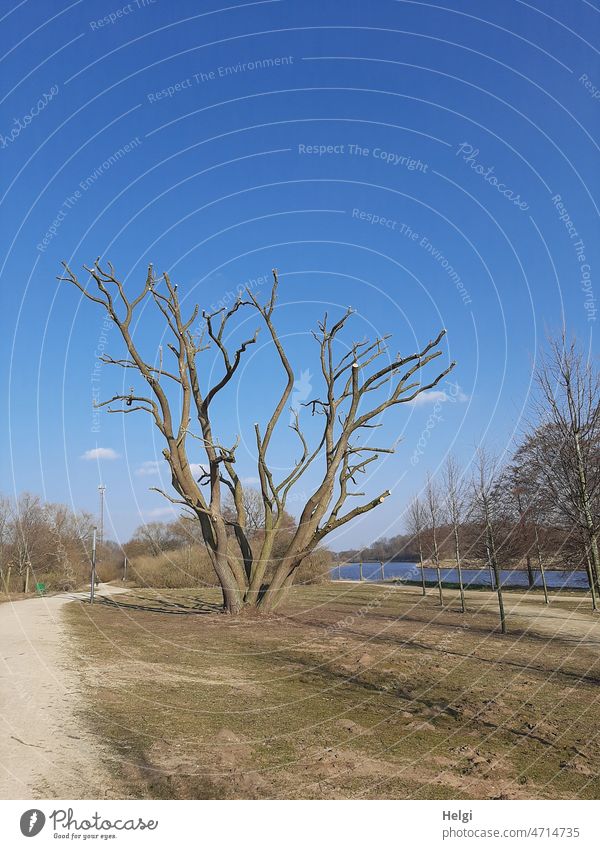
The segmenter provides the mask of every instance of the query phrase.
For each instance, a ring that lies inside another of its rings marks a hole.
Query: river
[[[396,578],[412,583],[421,583],[421,571],[418,563],[390,561],[383,564],[383,570],[379,562],[364,562],[363,567],[363,579],[367,581],[378,581]],[[546,570],[546,584],[550,588],[588,589],[588,579],[585,571],[555,570]],[[462,568],[464,586],[492,586],[490,569],[468,569]],[[330,572],[332,580],[360,580],[360,567],[357,562],[334,568]],[[501,570],[501,582],[503,586],[528,587],[527,571]],[[455,568],[441,568],[442,583],[458,584],[458,574]],[[425,567],[425,581],[436,582],[437,577],[435,568]],[[535,586],[542,587],[540,571],[535,570]]]

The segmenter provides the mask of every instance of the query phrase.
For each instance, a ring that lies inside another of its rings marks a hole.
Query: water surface
[[[383,564],[383,571],[379,562],[363,563],[363,579],[367,581],[377,581],[400,578],[412,583],[421,583],[421,572],[419,564],[411,562],[391,561]],[[550,588],[588,589],[588,574],[583,570],[572,571],[568,570],[546,570],[546,584]],[[462,568],[463,586],[492,586],[492,577],[489,569],[466,569]],[[501,582],[503,586],[528,587],[527,571],[501,570]],[[332,580],[360,580],[360,567],[358,562],[331,569]],[[452,568],[440,568],[443,583],[458,584],[458,571]],[[438,581],[435,568],[425,567],[424,572],[426,582]],[[534,569],[535,586],[542,587],[541,573]]]

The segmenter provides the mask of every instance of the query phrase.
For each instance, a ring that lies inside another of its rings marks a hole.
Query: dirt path
[[[536,596],[535,602],[529,595],[506,594],[504,599],[509,625],[511,618],[519,621],[519,625],[525,627],[528,632],[559,638],[565,641],[592,647],[600,648],[600,614],[592,612],[589,600],[552,598],[549,605],[544,605],[541,596]],[[486,606],[495,610],[497,603],[495,596],[486,601]]]
[[[504,603],[510,631],[511,622],[531,633],[554,637],[587,646],[600,648],[600,612],[592,613],[590,600],[576,594],[558,596],[552,593],[549,605],[544,605],[542,593],[531,594],[511,591],[504,593]],[[488,611],[493,613],[497,611],[497,594],[493,591],[483,591],[471,592],[467,591],[467,609],[474,611]],[[444,602],[455,609],[459,609],[459,590],[444,588]],[[409,585],[397,586],[398,592],[407,593],[420,597],[421,593],[420,587]],[[361,584],[357,581],[345,580],[339,584]],[[427,593],[436,594],[438,590],[430,586]]]
[[[526,631],[531,634],[558,638],[564,641],[590,647],[600,648],[600,614],[592,612],[590,600],[577,595],[550,595],[550,605],[544,605],[542,593],[531,594],[511,591],[503,594],[509,633],[512,626]],[[496,613],[498,608],[497,594],[492,591],[479,591],[475,593],[467,593],[467,607],[479,611],[487,610],[492,613]],[[459,602],[458,590],[444,590],[444,597],[458,606]]]
[[[0,605],[0,799],[56,798],[60,799],[118,797],[119,793],[106,767],[102,765],[99,746],[77,715],[82,702],[78,671],[68,664],[67,637],[61,615],[61,608],[82,594],[66,593],[45,598],[34,598]],[[118,587],[100,585],[98,594],[111,595],[125,591]]]

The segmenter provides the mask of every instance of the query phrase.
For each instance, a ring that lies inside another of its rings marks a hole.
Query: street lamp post
[[[104,521],[104,496],[106,489],[106,485],[100,484],[98,488],[100,499],[100,517],[99,528],[99,544],[101,547],[103,543]]]
[[[92,551],[92,563],[91,567],[90,590],[90,604],[94,603],[95,590],[96,572],[96,536],[97,530],[95,526],[93,530]]]

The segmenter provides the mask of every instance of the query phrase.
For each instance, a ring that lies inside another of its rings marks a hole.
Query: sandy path
[[[68,660],[68,637],[61,616],[61,608],[82,594],[67,593],[45,598],[36,598],[0,604],[0,799],[59,798],[99,798],[120,796],[107,769],[101,762],[101,751],[97,742],[77,715],[78,708],[82,706],[81,679]],[[99,595],[110,595],[126,591],[118,587],[100,584]]]
[[[534,594],[510,592],[503,593],[509,632],[512,624],[521,629],[544,636],[551,636],[590,647],[600,648],[600,612],[592,613],[590,600],[577,594],[560,596],[550,595],[550,605],[544,605],[542,593]],[[467,591],[466,596],[467,609],[475,612],[486,611],[496,613],[498,608],[497,595],[494,591]],[[459,610],[459,590],[446,588],[443,591],[445,603],[454,610]],[[421,597],[421,588],[415,585],[398,585],[396,591]],[[335,583],[344,584],[359,584],[359,581],[346,580]],[[428,587],[428,594],[437,596],[437,588]],[[394,586],[389,584],[370,584],[374,586]],[[369,582],[364,582],[363,586],[369,586]]]
[[[518,619],[519,625],[532,632],[591,647],[600,648],[600,614],[591,612],[591,604],[587,599],[579,601],[575,609],[569,609],[561,598],[552,597],[549,605],[544,604],[541,596],[537,596],[533,602],[531,596],[521,595],[515,597],[511,594],[505,594],[504,600],[510,629],[510,618]],[[497,609],[497,598],[490,598],[487,606],[491,609]],[[569,605],[573,605],[573,597]]]

